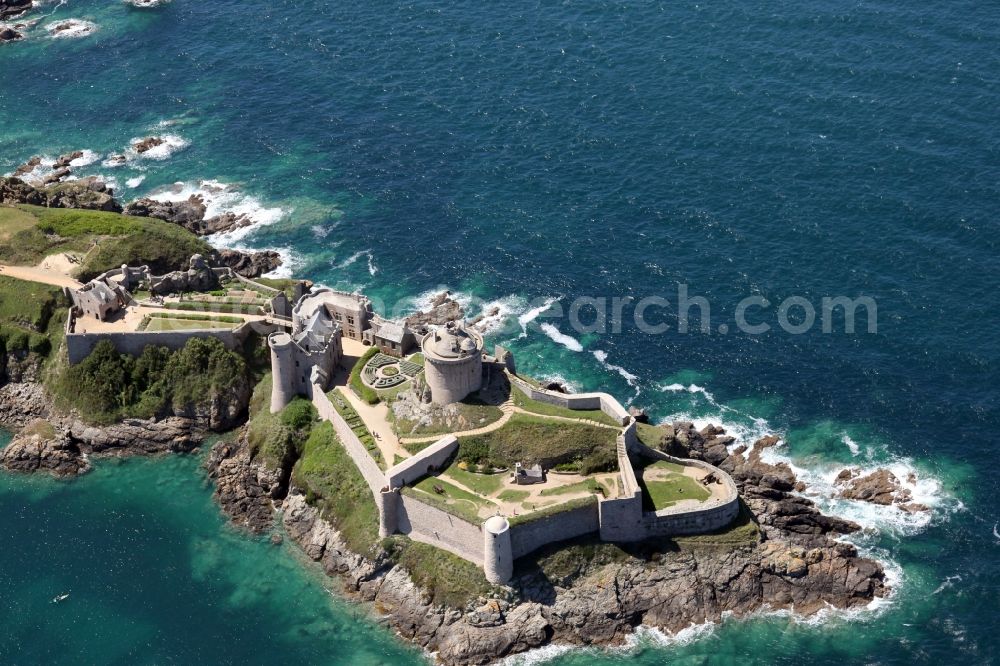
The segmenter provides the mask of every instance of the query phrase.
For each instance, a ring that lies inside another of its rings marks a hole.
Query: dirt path
[[[47,284],[59,287],[80,288],[83,284],[56,268],[46,267],[45,260],[38,266],[32,267],[4,265],[0,263],[0,275],[6,276],[17,279]]]

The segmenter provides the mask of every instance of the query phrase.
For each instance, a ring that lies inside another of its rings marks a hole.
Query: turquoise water
[[[31,156],[86,148],[101,157],[78,171],[114,178],[123,196],[204,191],[217,207],[251,212],[262,223],[247,235],[218,242],[282,249],[296,274],[377,296],[389,310],[410,306],[433,289],[448,287],[474,302],[500,305],[508,318],[490,337],[513,348],[524,371],[561,377],[581,389],[604,388],[649,409],[653,416],[720,420],[745,440],[772,429],[786,435],[780,456],[793,462],[827,510],[860,521],[867,529],[857,542],[892,570],[900,592],[878,612],[804,626],[783,618],[725,624],[682,645],[643,645],[640,660],[731,663],[755,654],[759,662],[986,663],[997,659],[998,477],[991,460],[1000,418],[1000,298],[997,294],[1000,167],[995,112],[1000,106],[1000,10],[987,2],[832,2],[709,4],[513,2],[455,7],[445,3],[194,2],[179,0],[149,13],[98,0],[69,0],[54,16],[90,20],[100,29],[83,39],[33,38],[0,51],[0,171],[7,172]],[[678,281],[711,301],[713,323],[731,322],[738,299],[867,295],[878,302],[877,334],[711,333],[648,335],[627,320],[621,333],[576,334],[564,320],[528,319],[533,306],[551,299],[662,295],[674,302]],[[919,518],[830,499],[829,479],[843,464],[890,465],[902,475],[917,472],[916,497],[934,510]],[[136,158],[120,169],[105,167],[101,159],[150,133],[173,135],[178,149],[161,160]],[[93,477],[55,487],[82,494],[65,515],[100,507],[100,469]],[[349,636],[362,629],[320,596],[311,610]],[[559,661],[590,664],[636,658],[585,652],[560,656]],[[233,630],[194,599],[205,632]],[[35,486],[12,480],[12,506],[29,506]],[[347,659],[359,647],[330,638],[329,653]],[[186,540],[183,520],[161,537],[169,544]],[[282,645],[256,646],[257,661],[282,653]],[[154,461],[147,473],[170,475],[169,461]],[[174,623],[176,614],[150,612],[150,622]],[[159,643],[148,649],[151,660],[168,658]],[[242,539],[213,528],[214,540]],[[204,503],[206,525],[219,520]],[[275,569],[295,580],[298,569]],[[68,517],[61,528],[79,535]]]

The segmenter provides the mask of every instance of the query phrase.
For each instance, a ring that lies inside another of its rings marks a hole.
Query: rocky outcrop
[[[767,609],[791,609],[807,615],[829,607],[848,608],[863,606],[886,593],[882,569],[876,562],[860,557],[853,546],[833,540],[833,535],[858,529],[852,523],[821,515],[809,501],[791,495],[796,480],[788,467],[761,462],[761,452],[779,440],[767,437],[754,444],[744,461],[743,450],[727,453],[731,439],[718,427],[697,431],[690,423],[678,423],[664,429],[663,447],[678,448],[731,470],[759,526],[759,533],[732,543],[660,540],[625,547],[588,545],[575,551],[558,544],[519,560],[511,584],[460,608],[435,604],[432,593],[417,586],[406,571],[378,548],[364,555],[350,551],[342,537],[293,486],[281,503],[283,528],[328,574],[341,578],[346,594],[366,602],[400,635],[435,654],[444,664],[483,664],[553,642],[574,645],[613,645],[622,643],[641,623],[674,633],[693,624],[719,620],[725,615],[741,616]],[[262,530],[269,524],[265,517],[274,503],[273,477],[266,476],[251,460],[244,441],[215,453],[220,503],[237,522]],[[612,556],[594,556],[600,548]]]
[[[47,417],[51,411],[51,406],[47,395],[41,384],[30,382],[0,384],[0,424],[12,428],[22,428],[32,421]]]
[[[238,444],[220,442],[213,448],[205,466],[216,485],[214,496],[227,514],[233,517],[235,522],[257,533],[262,532],[272,527],[274,523],[274,501],[283,498],[287,489],[287,474],[281,470],[271,470],[252,458],[249,447],[244,440]]]
[[[6,447],[0,450],[0,466],[10,471],[29,473],[43,471],[59,477],[74,476],[88,471],[91,467],[87,457],[70,438],[62,435],[47,437],[40,434],[24,434],[17,437]]]
[[[137,199],[126,206],[124,212],[129,215],[156,218],[182,226],[196,235],[203,236],[235,230],[253,224],[253,220],[246,215],[227,212],[205,219],[207,209],[201,196],[192,194],[186,201],[172,202],[162,202],[146,198]]]
[[[137,153],[141,154],[166,143],[165,139],[155,136],[151,136],[136,141],[132,143],[131,148]]]
[[[171,272],[152,280],[150,286],[151,292],[158,295],[165,295],[190,291],[210,291],[219,287],[219,278],[209,266],[204,257],[196,254],[192,256],[188,270]]]
[[[228,267],[241,276],[249,278],[255,278],[275,270],[283,264],[279,253],[272,251],[263,251],[247,252],[227,249],[218,251],[217,259],[218,265]]]
[[[0,43],[7,43],[22,40],[24,35],[11,27],[0,27]]]
[[[113,198],[113,190],[97,177],[89,177],[62,183],[51,184],[44,187],[35,187],[16,177],[0,177],[0,204],[10,205],[27,204],[56,208],[69,208],[121,212],[123,207]]]
[[[21,16],[32,8],[33,4],[32,0],[0,0],[0,21],[4,21]]]
[[[72,161],[82,158],[84,155],[84,151],[73,151],[73,152],[62,155],[53,163],[53,171],[71,166]]]
[[[432,300],[428,311],[415,314],[406,318],[405,323],[410,329],[418,329],[430,325],[439,326],[447,324],[448,322],[461,320],[464,316],[464,312],[460,304],[451,297],[450,292],[445,291],[435,296]]]
[[[924,505],[912,502],[912,492],[903,486],[898,478],[889,470],[882,468],[865,475],[855,468],[849,468],[841,471],[835,480],[835,485],[840,486],[839,496],[843,498],[864,501],[885,506],[895,505],[908,512],[926,511],[930,509]]]

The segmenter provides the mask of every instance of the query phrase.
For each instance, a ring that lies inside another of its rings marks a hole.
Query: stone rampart
[[[599,410],[618,421],[623,427],[631,420],[627,410],[612,395],[605,393],[591,393],[567,394],[540,388],[534,386],[507,371],[507,376],[514,387],[530,399],[573,410]]]
[[[537,549],[549,544],[574,538],[599,531],[599,512],[597,503],[592,503],[585,506],[551,515],[544,518],[514,525],[510,529],[511,533],[512,551],[515,560]]]
[[[458,439],[452,435],[447,435],[416,454],[391,468],[386,474],[387,481],[390,488],[396,489],[413,482],[443,467],[448,460],[458,448]]]
[[[476,525],[405,494],[401,494],[398,516],[398,531],[416,540],[440,547],[458,556],[473,562],[479,566],[483,565],[484,536],[480,525]]]
[[[386,485],[385,475],[368,452],[358,437],[336,410],[320,386],[314,385],[312,399],[320,418],[331,422],[340,441],[369,486],[373,494],[377,497]]]

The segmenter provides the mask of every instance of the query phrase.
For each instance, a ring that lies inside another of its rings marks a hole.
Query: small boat
[[[65,593],[58,595],[52,599],[52,603],[60,603],[68,598],[71,595],[68,593]]]

